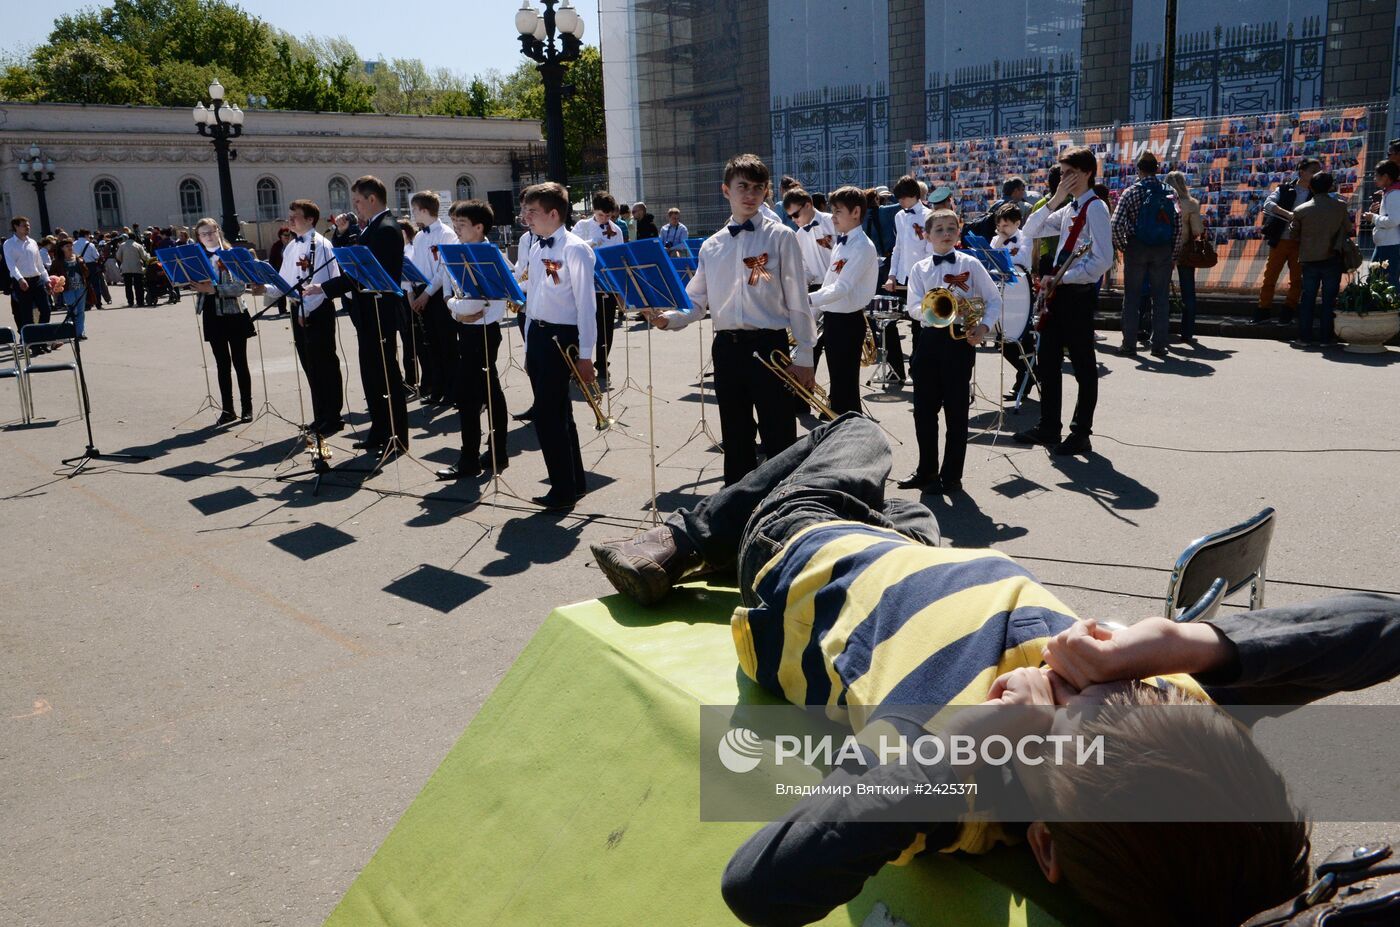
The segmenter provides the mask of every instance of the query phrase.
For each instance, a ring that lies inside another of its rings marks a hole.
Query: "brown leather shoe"
[[[702,564],[700,556],[684,538],[680,538],[668,527],[664,525],[652,528],[635,538],[592,545],[590,549],[599,567],[617,590],[643,605],[652,605],[664,598],[675,583],[699,570]]]

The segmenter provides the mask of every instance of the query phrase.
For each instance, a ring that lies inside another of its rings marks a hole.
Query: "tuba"
[[[985,301],[979,297],[967,297],[958,295],[948,288],[939,286],[926,292],[921,303],[922,324],[927,327],[948,329],[949,335],[960,340],[970,340],[971,334],[980,323],[985,313]],[[961,336],[954,335],[952,328],[955,323],[963,327],[965,333]]]

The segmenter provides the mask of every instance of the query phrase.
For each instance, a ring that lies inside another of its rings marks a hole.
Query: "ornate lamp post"
[[[544,11],[541,15],[531,4],[530,0],[522,0],[522,7],[517,11],[515,23],[519,32],[523,54],[536,62],[543,81],[545,104],[545,119],[550,179],[567,186],[562,102],[565,97],[572,94],[573,86],[563,84],[567,64],[579,58],[585,24],[570,0],[563,0],[557,11],[555,7],[559,0],[542,0]]]
[[[229,162],[237,157],[237,152],[230,149],[230,141],[241,136],[245,114],[236,104],[224,104],[224,87],[216,78],[209,87],[211,105],[207,108],[202,101],[193,108],[193,116],[199,135],[211,138],[218,162],[222,215],[221,221],[224,236],[230,243],[240,238],[240,226],[234,203]]]
[[[32,185],[36,192],[39,210],[41,237],[50,235],[50,222],[46,194],[46,187],[55,177],[53,158],[43,159],[38,144],[32,144],[28,152],[28,162],[22,157],[20,161],[21,178]]]

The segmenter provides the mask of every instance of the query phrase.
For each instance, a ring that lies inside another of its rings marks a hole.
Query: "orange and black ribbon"
[[[550,259],[542,259],[543,266],[545,271],[555,284],[560,284],[559,270],[562,266],[562,262]]]
[[[751,270],[747,285],[754,286],[761,279],[769,282],[772,278],[771,273],[767,270],[768,252],[755,257],[744,258],[743,264]]]
[[[945,274],[943,278],[946,284],[957,287],[965,292],[970,290],[968,283],[970,276],[970,272],[964,272],[960,274]]]
[[[913,226],[917,239],[921,240],[921,241],[925,239],[925,230],[923,226],[917,223]]]
[[[826,235],[817,239],[817,242],[820,246],[829,250],[833,248],[833,241],[832,236]]]
[[[835,273],[839,275],[844,267],[847,263],[847,259],[842,258],[834,262],[832,266]]]
[[[309,256],[303,256],[297,260],[296,264],[298,268],[304,271],[310,269],[312,265]]]

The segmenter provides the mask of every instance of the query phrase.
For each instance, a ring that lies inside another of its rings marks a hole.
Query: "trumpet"
[[[563,357],[572,378],[580,388],[595,417],[595,430],[602,431],[609,429],[616,423],[614,419],[605,416],[602,407],[603,398],[602,391],[596,380],[591,384],[586,384],[577,366],[578,350],[576,346],[570,344],[566,349],[555,336],[554,342]]]
[[[946,328],[950,336],[962,340],[972,340],[973,333],[985,314],[985,300],[979,297],[963,297],[944,286],[926,291],[921,303],[922,323],[925,327]],[[963,327],[965,333],[961,336],[954,335],[952,328],[955,322]]]
[[[805,388],[788,370],[792,363],[788,355],[776,348],[766,360],[757,351],[752,355],[771,372],[787,385],[788,389],[829,420],[835,420],[838,416],[830,406],[830,399],[826,390],[817,383],[812,389]]]

